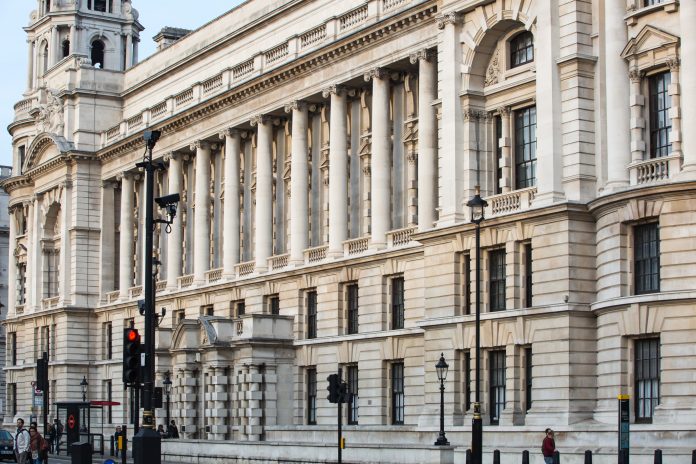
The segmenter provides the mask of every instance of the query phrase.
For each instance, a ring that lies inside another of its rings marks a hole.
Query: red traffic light
[[[138,340],[139,336],[137,330],[133,329],[129,329],[127,332],[126,337],[129,342],[133,342]]]

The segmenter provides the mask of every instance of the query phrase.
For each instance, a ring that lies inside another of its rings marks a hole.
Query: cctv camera
[[[169,205],[177,203],[180,201],[180,195],[177,193],[175,193],[155,198],[155,201],[160,208],[165,208]]]
[[[145,131],[144,134],[143,138],[147,145],[150,149],[154,147],[159,138],[160,138],[161,132],[157,130],[152,130],[154,131]]]

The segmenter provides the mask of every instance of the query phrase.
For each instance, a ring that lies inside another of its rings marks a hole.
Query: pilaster
[[[120,220],[120,241],[119,280],[120,299],[128,299],[128,290],[133,284],[134,279],[133,270],[134,242],[133,232],[134,224],[133,212],[134,206],[134,179],[132,174],[125,172],[121,174],[121,197]]]
[[[272,146],[272,127],[270,119],[266,116],[258,115],[250,122],[258,127],[257,138],[256,204],[255,239],[255,267],[257,271],[265,271],[268,267],[267,260],[272,254],[273,195]]]
[[[171,226],[171,231],[167,240],[167,267],[166,272],[167,286],[170,290],[177,288],[178,283],[177,279],[182,275],[182,260],[183,224],[184,208],[180,208],[181,211],[177,214]],[[169,161],[168,178],[168,191],[170,194],[179,193],[183,202],[183,159],[184,155],[176,152],[172,152],[166,157]]]
[[[681,123],[683,128],[681,140],[682,150],[684,158],[683,171],[681,178],[691,180],[696,179],[696,131],[692,129],[696,127],[696,26],[696,2],[690,1],[680,1],[679,6],[680,54],[681,70],[680,75],[681,107]]]
[[[293,101],[285,107],[286,114],[292,112],[292,140],[291,163],[290,198],[290,251],[289,262],[296,265],[304,262],[304,252],[308,244],[308,210],[309,206],[308,193],[309,184],[308,167],[308,114],[307,105],[300,101]]]
[[[231,128],[219,134],[220,138],[225,140],[225,149],[224,172],[225,184],[224,189],[225,193],[224,212],[223,216],[224,224],[223,261],[223,277],[230,279],[235,275],[235,266],[239,261],[241,244],[240,243],[240,203],[239,198],[241,193],[240,186],[240,172],[241,138],[239,131]]]
[[[191,145],[191,149],[196,151],[195,197],[194,224],[194,283],[200,284],[205,282],[205,273],[209,270],[210,254],[210,181],[211,169],[210,165],[211,155],[211,147],[206,141],[198,141]]]

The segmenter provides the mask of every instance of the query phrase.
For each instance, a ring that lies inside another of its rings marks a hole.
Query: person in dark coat
[[[553,457],[556,450],[553,430],[549,428],[545,429],[546,435],[542,443],[542,453],[544,457],[545,464],[553,464]]]
[[[179,437],[179,432],[174,420],[171,420],[170,424],[168,424],[168,428],[167,433],[168,437],[174,439],[178,439]]]

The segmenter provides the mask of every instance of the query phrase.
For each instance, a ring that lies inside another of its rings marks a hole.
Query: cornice
[[[189,125],[232,106],[238,106],[262,93],[266,90],[310,73],[316,69],[328,65],[333,61],[352,52],[356,49],[378,43],[400,32],[409,25],[432,19],[437,11],[437,4],[426,5],[420,4],[405,12],[381,23],[332,43],[308,55],[301,57],[278,68],[273,69],[225,93],[212,98],[180,114],[172,116],[152,126],[166,135],[177,131],[183,127]],[[121,140],[115,145],[98,151],[98,158],[102,163],[144,146],[140,132]]]
[[[696,195],[696,181],[688,181],[684,182],[672,182],[664,184],[641,187],[632,187],[622,191],[602,196],[588,203],[588,209],[590,213],[597,217],[603,215],[608,211],[622,206],[631,199],[647,199],[651,197],[692,197]]]

